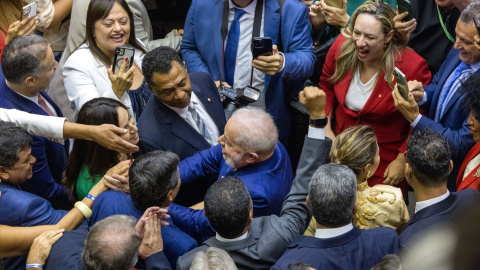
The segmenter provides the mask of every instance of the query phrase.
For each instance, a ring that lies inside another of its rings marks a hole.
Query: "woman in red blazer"
[[[480,93],[478,90],[478,86],[480,83],[480,76],[473,74],[466,82],[462,83],[462,90],[465,91],[465,96],[464,100],[465,108],[470,108],[471,113],[467,121],[474,140],[477,142],[469,152],[465,158],[460,168],[457,178],[457,191],[468,188],[479,190],[480,180],[480,120]]]
[[[348,27],[337,39],[330,49],[323,67],[323,73],[320,79],[319,87],[327,93],[327,103],[326,112],[334,122],[327,127],[327,135],[339,134],[350,126],[363,125],[368,125],[373,128],[378,139],[381,160],[378,170],[368,181],[369,186],[382,183],[400,186],[406,196],[407,184],[404,180],[404,172],[405,160],[403,154],[406,149],[404,143],[409,133],[409,124],[402,115],[395,107],[391,93],[396,82],[392,74],[394,66],[400,69],[405,75],[408,80],[417,80],[426,85],[430,82],[431,76],[426,61],[412,50],[405,47],[399,32],[395,31],[393,18],[396,14],[395,10],[380,0],[366,2],[356,10]]]

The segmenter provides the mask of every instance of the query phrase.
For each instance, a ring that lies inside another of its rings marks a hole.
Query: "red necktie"
[[[54,116],[54,115],[48,106],[45,99],[44,98],[40,93],[38,96],[38,103],[39,105],[48,115],[53,116]]]

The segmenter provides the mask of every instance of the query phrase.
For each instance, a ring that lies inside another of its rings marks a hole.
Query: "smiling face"
[[[152,78],[153,84],[149,85],[155,96],[162,102],[168,106],[178,108],[184,108],[188,106],[190,102],[192,89],[190,80],[188,74],[187,69],[183,67],[176,61],[172,61],[172,67],[168,73],[164,74],[154,72]]]
[[[471,112],[467,122],[469,125],[471,135],[472,133],[473,138],[476,142],[480,142],[480,123],[475,117],[473,112]]]
[[[95,22],[94,32],[94,36],[99,48],[101,49],[104,54],[108,56],[111,55],[113,56],[116,47],[125,45],[129,39],[130,35],[130,22],[128,14],[122,6],[116,2],[115,2],[110,12],[106,17]]]
[[[226,163],[232,167],[232,168],[237,169],[241,168],[247,165],[246,158],[247,160],[248,155],[242,147],[234,143],[234,139],[238,135],[240,131],[234,118],[232,118],[226,123],[224,134],[218,138],[218,142],[222,147],[222,153]]]
[[[19,160],[10,168],[6,168],[2,167],[0,174],[1,178],[5,181],[13,185],[18,185],[33,177],[33,165],[37,159],[31,155],[31,147],[30,149],[19,151],[18,154]]]
[[[135,125],[134,120],[128,113],[125,109],[121,107],[117,107],[118,117],[119,127],[126,129],[127,129],[127,133],[126,133],[120,136],[130,143],[135,144],[137,144],[139,141],[138,129]]]
[[[382,23],[373,16],[369,14],[362,14],[364,13],[358,15],[355,22],[353,31],[352,38],[355,43],[356,51],[359,61],[365,63],[370,62],[374,63],[380,61],[382,56],[385,44],[389,42],[393,36],[393,31],[386,36],[383,32]]]
[[[460,51],[459,57],[461,61],[465,62],[467,64],[474,64],[480,62],[480,52],[475,46],[473,37],[478,34],[475,26],[473,22],[468,24],[459,19],[456,26],[455,30],[456,34],[456,41],[454,45],[454,48]]]

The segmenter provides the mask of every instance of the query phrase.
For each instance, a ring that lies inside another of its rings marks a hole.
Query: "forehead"
[[[128,14],[127,12],[121,5],[116,2],[114,2],[114,4],[111,9],[109,13],[103,18],[100,18],[100,20],[104,20],[113,19],[120,17],[124,17],[127,16],[128,18]]]
[[[354,29],[358,31],[362,32],[366,34],[374,34],[378,35],[378,34],[382,33],[382,24],[380,20],[376,19],[373,15],[367,14],[362,13],[357,16],[354,26]]]
[[[188,76],[188,75],[187,71],[185,67],[180,66],[180,64],[175,61],[173,61],[171,65],[173,65],[168,73],[164,73],[154,72],[152,76],[152,80],[154,84],[153,87],[156,88],[164,88],[173,87],[178,84]]]
[[[475,23],[464,23],[460,18],[457,22],[455,30],[457,36],[462,39],[464,40],[473,42],[473,37],[479,33],[476,32],[476,28],[474,24]]]

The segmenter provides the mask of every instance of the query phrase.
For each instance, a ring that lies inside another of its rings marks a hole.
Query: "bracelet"
[[[89,193],[86,195],[86,199],[87,198],[93,201],[97,198]]]
[[[90,218],[92,215],[92,210],[84,203],[80,201],[77,201],[74,206],[83,214],[86,219]]]
[[[43,270],[43,265],[41,264],[26,264],[26,268],[28,269],[29,268],[42,268]]]

